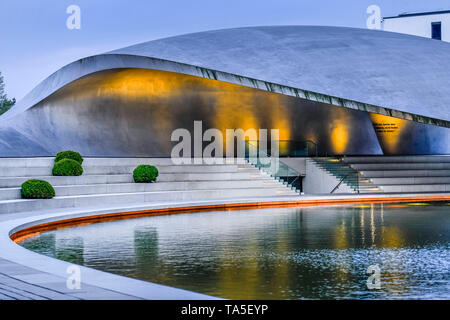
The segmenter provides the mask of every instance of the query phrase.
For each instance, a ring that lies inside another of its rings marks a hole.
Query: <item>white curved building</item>
[[[280,129],[280,140],[289,140],[287,153],[294,151],[296,144],[312,140],[321,154],[350,155],[393,154],[445,154],[450,152],[450,44],[417,37],[387,32],[348,28],[296,26],[278,26],[229,29],[190,34],[153,41],[78,60],[62,68],[47,78],[13,108],[0,118],[0,156],[50,156],[63,149],[74,149],[87,156],[139,156],[168,157],[173,144],[170,140],[171,132],[179,127],[193,130],[194,120],[202,120],[204,128]]]

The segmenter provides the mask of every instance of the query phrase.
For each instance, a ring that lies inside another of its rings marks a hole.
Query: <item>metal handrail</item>
[[[359,172],[343,162],[342,163],[342,159],[334,158],[334,161],[319,159],[321,158],[313,159],[318,165],[327,171],[334,176],[340,179],[339,183],[336,185],[330,193],[334,193],[338,189],[342,183],[345,183],[359,194],[360,192],[360,185],[359,181],[360,177]]]
[[[331,194],[333,194],[335,190],[336,191],[338,189],[343,182],[348,176],[349,175],[347,175],[343,177],[339,182],[333,189],[330,193]]]

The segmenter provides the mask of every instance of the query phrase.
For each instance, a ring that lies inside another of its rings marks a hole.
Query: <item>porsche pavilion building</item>
[[[450,154],[450,43],[395,33],[360,29],[331,27],[280,26],[227,29],[178,36],[144,43],[75,61],[52,74],[9,111],[0,117],[0,157],[51,156],[62,150],[73,149],[86,156],[141,157],[168,157],[172,150],[171,133],[179,127],[193,131],[194,121],[202,120],[204,129],[217,128],[225,133],[225,129],[279,129],[279,138],[284,141],[285,154],[293,154],[301,143],[310,142],[316,147],[316,154],[337,155],[381,155]]]

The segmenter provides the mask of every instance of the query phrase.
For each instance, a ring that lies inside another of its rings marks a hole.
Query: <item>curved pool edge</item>
[[[27,232],[34,233],[41,226],[50,227],[54,229],[65,224],[71,226],[82,223],[96,222],[103,220],[130,218],[147,215],[157,215],[204,211],[250,209],[293,206],[307,206],[349,204],[376,202],[450,201],[450,193],[441,193],[439,194],[421,194],[377,195],[303,196],[300,201],[292,198],[284,199],[279,197],[259,199],[240,199],[194,202],[174,202],[130,205],[112,208],[98,207],[64,209],[64,213],[54,210],[50,211],[38,212],[27,217],[17,218],[23,214],[13,214],[17,219],[4,220],[0,224],[0,258],[10,261],[20,266],[25,266],[54,277],[65,283],[68,277],[67,268],[74,264],[39,254],[24,248],[14,242],[12,238],[18,239],[15,235],[25,236]],[[121,294],[132,299],[185,300],[197,300],[216,299],[220,298],[126,277],[80,266],[82,285],[92,286]],[[41,280],[30,284],[46,287],[46,282]],[[73,292],[69,290],[68,297]]]
[[[40,287],[55,289],[54,283],[58,282],[58,287],[64,286],[69,276],[67,272],[69,266],[73,266],[74,264],[39,254],[22,247],[11,239],[11,235],[18,231],[31,226],[52,221],[56,222],[64,220],[91,216],[99,213],[100,209],[65,209],[65,213],[54,212],[45,214],[41,213],[33,216],[0,222],[0,259],[12,262],[19,267],[23,266],[37,271],[34,278],[27,283]],[[63,289],[60,293],[67,294],[68,298],[85,296],[89,299],[102,299],[102,296],[93,296],[85,291],[85,286],[103,289],[116,294],[111,296],[115,299],[175,300],[208,300],[220,298],[140,280],[105,272],[79,265],[81,277],[81,289]],[[126,211],[127,207],[120,209],[106,209],[102,214],[107,215],[114,211]],[[12,271],[8,276],[14,278],[18,278]],[[107,293],[107,298],[112,297]],[[49,279],[48,282],[41,279]],[[0,268],[0,273],[4,273]]]

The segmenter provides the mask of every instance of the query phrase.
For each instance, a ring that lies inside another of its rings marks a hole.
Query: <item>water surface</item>
[[[346,205],[335,206],[204,212],[140,218],[93,224],[47,232],[25,240],[22,245],[27,248],[49,256],[93,268],[126,276],[230,299],[450,299],[450,203],[419,203],[401,204],[388,204]],[[366,269],[373,264],[380,268],[380,289],[368,289],[366,283],[369,276]]]

